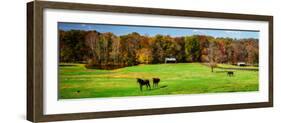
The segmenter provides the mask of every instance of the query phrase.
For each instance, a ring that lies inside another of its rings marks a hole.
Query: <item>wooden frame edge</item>
[[[155,15],[155,14],[159,15],[178,16],[200,17],[217,18],[225,19],[252,20],[267,21],[269,20],[273,17],[269,15],[265,15],[245,14],[230,13],[218,12],[196,11],[188,10],[173,9],[155,8],[136,7],[126,6],[117,6],[109,5],[93,4],[79,3],[59,2],[39,1],[37,1],[37,5],[44,7],[42,8],[60,9],[64,9],[69,10],[69,9],[73,10],[92,11],[113,12],[119,13],[138,14],[150,14]]]
[[[96,112],[82,113],[65,114],[53,115],[46,115],[38,121],[43,122],[57,121],[72,120],[91,119],[107,118],[120,117],[136,116],[153,115],[166,114],[181,113],[185,113],[200,112],[213,111],[230,110],[245,109],[258,108],[271,107],[271,104],[268,102],[260,102],[262,103],[258,103],[238,104],[218,105],[203,106],[187,107],[166,108],[154,109],[129,110],[121,111],[106,112],[94,113]]]
[[[33,76],[33,43],[34,39],[33,37],[34,29],[33,31],[34,18],[33,20],[34,15],[34,11],[33,6],[34,8],[34,3],[32,2],[28,3],[27,4],[27,111],[27,120],[32,121],[34,121],[34,86],[33,81],[34,83]]]
[[[27,2],[27,120],[32,122],[36,122],[40,121],[44,117],[43,112],[43,10],[42,6],[38,5],[38,1]]]
[[[274,49],[273,42],[273,38],[274,34],[273,32],[274,28],[273,24],[274,26],[274,18],[273,16],[269,16],[268,22],[269,24],[269,33],[268,31],[269,35],[269,40],[268,38],[269,44],[269,59],[268,57],[269,61],[269,74],[268,72],[269,76],[269,102],[272,108],[274,104],[274,90],[273,81],[274,69],[273,65],[274,61],[273,55],[274,57],[274,52],[273,47]]]

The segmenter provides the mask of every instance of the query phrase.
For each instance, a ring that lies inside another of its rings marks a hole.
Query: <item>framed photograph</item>
[[[273,16],[226,13],[147,8],[86,4],[38,1],[27,3],[27,118],[27,120],[35,122],[42,122],[99,118],[131,116],[177,113],[237,109],[267,107],[273,107]]]

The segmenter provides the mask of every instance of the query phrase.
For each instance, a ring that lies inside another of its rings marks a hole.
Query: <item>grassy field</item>
[[[176,64],[165,64],[143,65],[134,66],[112,70],[108,70],[86,69],[83,64],[61,64],[59,74],[59,98],[62,99],[90,98],[105,97],[113,97],[136,96],[158,95],[179,94],[192,94],[207,93],[230,92],[258,91],[258,71],[248,71],[238,70],[234,71],[234,77],[228,77],[226,73],[222,69],[217,69],[212,73],[209,67],[198,63],[180,63]],[[139,86],[135,78],[143,78],[150,79],[151,85],[153,77],[159,77],[161,80],[158,88],[147,90],[144,88],[142,92],[139,90]]]
[[[247,68],[254,69],[258,69],[258,67],[256,66],[240,66],[242,67],[239,66],[227,64],[218,64],[218,67],[229,68]]]

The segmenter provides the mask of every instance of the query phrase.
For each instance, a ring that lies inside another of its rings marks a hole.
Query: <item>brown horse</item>
[[[234,72],[232,71],[228,71],[227,74],[229,76],[234,76]]]
[[[148,88],[151,89],[150,83],[149,80],[145,80],[138,78],[137,79],[137,83],[139,83],[140,89],[142,92],[142,87],[144,84],[147,88],[148,90]]]
[[[159,81],[160,83],[160,78],[153,78],[153,88],[157,88],[158,86]]]

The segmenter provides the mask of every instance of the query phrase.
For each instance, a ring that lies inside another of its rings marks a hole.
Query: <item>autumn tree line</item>
[[[258,39],[249,38],[247,39],[220,38],[204,35],[197,35],[176,37],[172,37],[168,35],[161,35],[159,34],[154,36],[142,35],[135,32],[125,35],[118,36],[110,32],[102,33],[95,31],[72,30],[68,31],[59,30],[59,42],[60,52],[59,54],[60,62],[82,62],[87,64],[86,67],[109,66],[117,66],[122,67],[140,64],[153,64],[164,63],[166,58],[176,58],[177,62],[183,63],[194,62],[199,62],[216,64],[217,63],[237,64],[237,62],[244,62],[251,65],[257,65],[259,60],[258,43]]]

